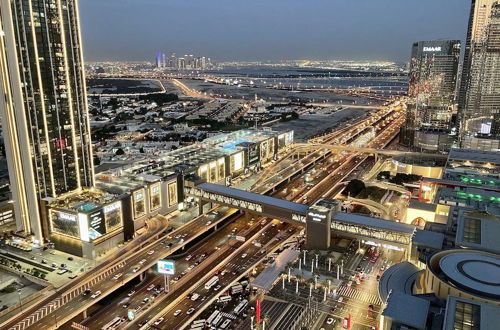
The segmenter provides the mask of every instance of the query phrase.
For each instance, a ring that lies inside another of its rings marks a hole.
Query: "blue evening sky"
[[[167,53],[175,52],[179,55],[188,54],[210,57],[218,61],[231,60],[329,59],[374,59],[408,61],[411,43],[418,40],[457,39],[464,40],[471,0],[211,0],[80,0],[80,12],[86,60],[153,60],[157,50]]]

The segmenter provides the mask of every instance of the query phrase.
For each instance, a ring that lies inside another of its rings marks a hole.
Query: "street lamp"
[[[18,289],[17,291],[18,293],[18,295],[20,307],[21,314],[23,310],[22,309],[21,293],[21,289]]]

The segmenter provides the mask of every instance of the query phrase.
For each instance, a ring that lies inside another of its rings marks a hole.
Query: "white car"
[[[164,319],[163,317],[162,317],[158,318],[154,323],[154,325],[158,325],[165,320]]]
[[[143,264],[146,262],[146,259],[143,259],[138,263],[142,265]]]
[[[189,315],[193,313],[195,310],[194,308],[190,308],[186,313]]]
[[[334,319],[332,318],[328,318],[326,322],[329,326],[330,325],[333,323]]]
[[[151,285],[147,287],[147,291],[152,291],[150,290],[154,289],[155,285],[153,284],[151,284]]]
[[[97,291],[90,297],[94,299],[101,295],[101,291]]]
[[[242,255],[241,258],[246,258],[247,256],[246,252],[245,254]]]
[[[118,280],[121,276],[122,278],[123,273],[120,273],[116,274],[113,278],[114,280]]]
[[[137,267],[134,267],[132,271],[135,273],[139,271],[141,267],[139,266],[135,266]]]
[[[176,316],[180,315],[182,312],[181,310],[176,310],[173,315]]]
[[[156,251],[153,250],[149,250],[151,251],[147,251],[149,252],[146,254],[151,255]]]

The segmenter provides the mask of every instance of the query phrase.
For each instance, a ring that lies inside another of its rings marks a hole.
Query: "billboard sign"
[[[133,309],[129,309],[127,313],[127,316],[130,321],[134,320],[135,318],[135,311]]]
[[[174,275],[175,273],[175,265],[173,260],[159,260],[157,264],[158,268],[158,272],[159,274],[168,275]]]
[[[95,239],[102,236],[106,233],[106,229],[104,217],[104,212],[102,209],[98,211],[90,214],[88,220],[89,236],[91,239]]]

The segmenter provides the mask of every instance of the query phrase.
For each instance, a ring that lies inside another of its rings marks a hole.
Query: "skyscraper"
[[[403,143],[409,146],[434,151],[442,151],[449,147],[452,139],[450,135],[452,124],[452,118],[455,101],[455,94],[460,53],[460,40],[447,40],[445,41],[425,41],[415,42],[412,46],[410,65],[408,94],[410,98],[406,122],[402,130]]]
[[[462,148],[498,149],[500,136],[500,3],[492,0],[472,1],[471,14],[469,23],[460,91],[459,106],[460,131]]]
[[[18,229],[34,235],[36,239],[42,240],[42,225],[40,219],[40,201],[45,198],[56,197],[69,192],[77,190],[83,186],[92,186],[94,178],[90,130],[77,1],[73,0],[54,0],[49,2],[30,0],[2,0],[0,6],[0,90],[4,97],[0,98],[0,112],[7,155],[9,172]]]

